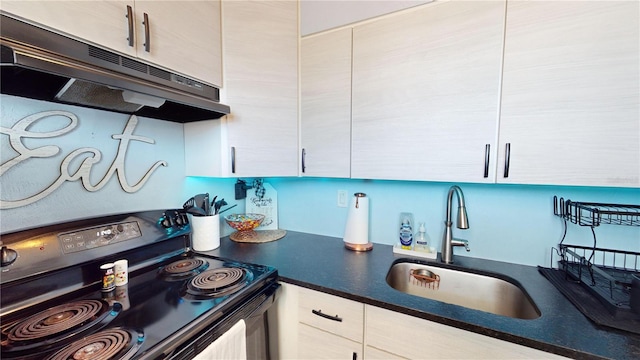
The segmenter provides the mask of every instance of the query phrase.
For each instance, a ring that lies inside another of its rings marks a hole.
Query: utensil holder
[[[203,216],[194,216],[189,213],[189,220],[192,228],[191,241],[191,248],[195,251],[208,251],[216,249],[220,246],[220,222],[219,215]]]

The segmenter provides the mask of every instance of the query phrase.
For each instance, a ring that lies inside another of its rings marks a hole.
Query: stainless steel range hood
[[[141,62],[137,60],[42,29],[1,14],[0,47],[0,92],[5,94],[107,110],[178,122],[187,122],[219,118],[230,112],[229,106],[219,103],[219,89],[200,82]]]

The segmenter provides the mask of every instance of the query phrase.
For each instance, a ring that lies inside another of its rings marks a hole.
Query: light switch
[[[338,190],[337,199],[337,206],[340,207],[347,207],[347,191],[345,190]]]

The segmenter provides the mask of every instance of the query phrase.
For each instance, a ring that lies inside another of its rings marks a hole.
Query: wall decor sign
[[[277,191],[268,183],[261,182],[260,190],[252,191],[250,195],[248,192],[245,202],[245,208],[247,213],[256,213],[265,215],[265,219],[256,230],[278,230],[278,212]]]
[[[122,189],[129,194],[141,189],[156,170],[161,166],[168,166],[167,162],[162,160],[155,162],[136,183],[130,186],[125,173],[125,163],[128,147],[131,141],[138,141],[155,145],[155,140],[150,138],[132,134],[138,123],[137,117],[133,114],[129,119],[122,133],[111,135],[112,139],[119,141],[117,152],[110,166],[102,178],[95,184],[91,184],[90,177],[93,165],[101,160],[102,154],[98,149],[90,147],[82,147],[74,150],[65,157],[60,164],[60,174],[53,182],[45,186],[37,193],[21,199],[13,200],[0,199],[0,209],[9,209],[25,206],[38,201],[48,196],[66,182],[81,181],[83,187],[90,192],[95,192],[104,187],[115,174]],[[56,145],[47,145],[31,148],[25,145],[23,140],[29,138],[47,139],[62,136],[74,130],[79,124],[78,118],[73,112],[53,110],[36,113],[25,117],[17,122],[10,128],[0,126],[0,134],[8,136],[10,146],[18,155],[0,164],[0,178],[13,168],[34,158],[48,158],[57,154],[62,150]],[[30,126],[51,116],[60,116],[65,117],[70,121],[66,126],[52,131],[43,132],[31,131]],[[70,171],[69,166],[74,160],[81,161],[76,172]]]

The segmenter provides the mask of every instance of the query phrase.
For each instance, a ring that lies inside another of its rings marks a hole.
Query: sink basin
[[[535,319],[540,317],[540,312],[527,293],[515,280],[503,275],[478,271],[441,264],[426,265],[401,259],[395,262],[390,268],[386,278],[387,283],[395,289],[404,293],[500,315],[522,319]]]

